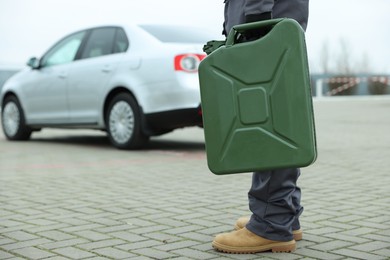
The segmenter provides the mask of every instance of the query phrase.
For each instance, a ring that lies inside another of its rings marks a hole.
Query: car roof
[[[215,39],[216,36],[205,28],[196,27],[194,26],[178,25],[144,24],[137,25],[152,35],[160,41],[166,43],[192,43],[190,44],[198,43],[204,43],[212,39]]]
[[[115,24],[103,24],[90,27],[79,30],[76,32],[100,28],[109,27],[120,27],[124,29],[127,33],[133,34],[137,34],[137,36],[149,41],[156,41],[166,43],[192,43],[204,43],[210,40],[214,39],[219,37],[204,28],[186,25],[164,24],[145,24],[117,23]]]

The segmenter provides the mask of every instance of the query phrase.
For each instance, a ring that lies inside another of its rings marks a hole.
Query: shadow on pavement
[[[45,137],[46,138],[38,137],[32,138],[27,142],[32,142],[37,143],[69,145],[99,148],[109,148],[117,150],[109,141],[108,137],[104,136],[99,136],[81,135],[79,136],[67,136]],[[160,139],[156,139],[152,138],[145,146],[145,147],[139,151],[152,150],[157,150],[180,151],[200,151],[205,150],[205,146],[204,142],[196,141],[178,140]]]

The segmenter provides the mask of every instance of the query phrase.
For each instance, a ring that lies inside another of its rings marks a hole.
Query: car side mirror
[[[38,58],[34,57],[33,57],[29,59],[27,63],[27,65],[33,69],[39,69],[40,65],[40,62]]]

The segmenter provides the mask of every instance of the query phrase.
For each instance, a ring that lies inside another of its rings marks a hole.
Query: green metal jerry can
[[[295,167],[304,167],[313,163],[317,155],[314,119],[309,72],[304,32],[298,23],[294,20],[285,18],[239,25],[234,27],[229,34],[225,45],[220,47],[205,58],[199,66],[201,101],[208,167],[214,174],[227,174]],[[261,38],[254,41],[238,43],[239,36],[247,30],[263,27],[270,31]]]

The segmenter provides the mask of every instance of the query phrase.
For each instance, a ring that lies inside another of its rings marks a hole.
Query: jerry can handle
[[[274,19],[256,22],[248,23],[246,23],[234,26],[230,31],[227,38],[225,46],[227,47],[231,46],[235,44],[237,40],[239,35],[249,30],[256,29],[264,27],[271,27],[275,25],[281,21],[285,19],[286,18],[281,18],[277,19]]]

